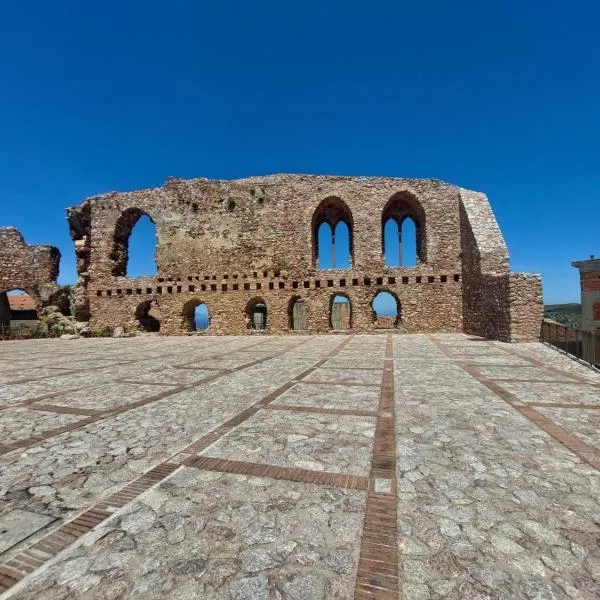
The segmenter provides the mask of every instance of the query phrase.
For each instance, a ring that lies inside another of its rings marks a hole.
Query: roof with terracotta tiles
[[[30,295],[26,294],[19,294],[15,295],[9,295],[8,297],[9,305],[11,310],[36,310],[36,304],[34,300]]]

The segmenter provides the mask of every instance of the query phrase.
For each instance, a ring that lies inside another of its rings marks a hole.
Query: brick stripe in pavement
[[[377,600],[398,599],[400,590],[397,515],[396,459],[395,417],[392,342],[392,335],[387,333],[386,348],[386,364],[382,376],[380,404],[374,443],[371,473],[371,483],[365,512],[355,590],[355,600]]]
[[[93,416],[86,419],[80,420],[58,428],[48,430],[38,435],[29,437],[6,445],[0,445],[0,456],[16,450],[28,447],[36,444],[43,440],[69,432],[109,417],[127,412],[134,409],[157,401],[190,389],[199,385],[211,382],[226,375],[243,370],[278,357],[308,342],[308,338],[269,357],[264,357],[247,364],[229,370],[225,372],[217,372],[213,375],[208,376],[187,384],[174,385],[168,390],[114,409],[100,410]]]
[[[549,418],[537,411],[534,406],[524,403],[514,394],[504,388],[496,382],[480,373],[475,367],[458,363],[449,349],[432,336],[428,334],[428,339],[443,353],[457,364],[470,375],[488,388],[514,408],[533,422],[537,426],[566,447],[579,458],[594,468],[600,471],[600,451],[586,444],[578,437],[569,433],[563,428],[557,425]],[[513,350],[508,352],[517,354]],[[557,368],[557,371],[564,372]],[[549,405],[542,405],[548,408]]]
[[[161,463],[118,491],[101,500],[79,515],[45,536],[33,545],[0,565],[0,594],[7,590],[69,546],[79,537],[88,532],[118,509],[133,501],[151,487],[161,482],[181,466],[182,459],[201,459],[195,454],[216,441],[294,385],[300,377],[308,375],[341,350],[355,336],[349,336],[324,358],[261,400],[190,445],[170,459]],[[325,476],[335,476],[331,481],[337,481],[354,489],[362,489],[361,485],[367,486],[368,479],[357,476],[326,473]],[[275,358],[308,342],[308,338],[274,355],[233,370],[242,370],[254,364]],[[311,477],[310,472],[306,474],[298,472],[297,477]],[[169,391],[160,395],[165,397],[177,392]],[[90,422],[100,419],[96,417],[84,420]],[[194,386],[188,385],[184,389]]]

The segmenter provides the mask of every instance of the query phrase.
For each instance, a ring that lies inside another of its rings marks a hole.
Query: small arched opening
[[[396,295],[388,291],[380,291],[373,299],[371,306],[372,308],[373,322],[378,329],[388,329],[397,328],[402,319],[401,308],[401,303]]]
[[[350,299],[344,295],[338,294],[333,296],[332,296],[330,308],[330,325],[333,330],[343,331],[351,328],[352,324],[352,312]]]
[[[210,326],[210,313],[206,304],[198,299],[189,300],[184,306],[183,311],[184,326],[188,332],[203,332],[208,330]]]
[[[248,302],[246,309],[247,325],[249,329],[261,330],[265,330],[267,326],[267,307],[265,301],[261,298],[254,298]]]
[[[160,332],[160,314],[156,301],[147,300],[138,305],[135,313],[135,317],[138,324],[139,329],[146,332]]]
[[[295,331],[306,330],[308,329],[307,316],[307,305],[305,299],[298,296],[293,296],[290,301],[288,307],[289,329]]]
[[[425,214],[421,205],[413,195],[407,192],[401,192],[394,195],[388,202],[382,213],[382,249],[387,267],[414,267],[421,263],[426,262],[425,249]]]
[[[112,261],[112,275],[117,276],[137,277],[152,276],[157,273],[156,259],[156,249],[158,241],[155,223],[147,213],[138,208],[130,208],[123,212],[117,221],[113,238],[113,245],[110,257]]]
[[[329,197],[322,201],[313,214],[312,223],[313,255],[313,263],[318,270],[333,269],[348,269],[352,267],[353,244],[353,219],[349,207],[339,197]]]
[[[5,327],[28,327],[38,323],[38,301],[33,295],[22,289],[11,289],[0,293],[0,326]]]

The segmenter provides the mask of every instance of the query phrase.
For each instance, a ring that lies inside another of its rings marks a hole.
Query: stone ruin
[[[171,335],[194,331],[193,313],[196,306],[206,304],[210,314],[209,334],[287,333],[323,333],[341,330],[368,332],[382,327],[382,321],[374,318],[373,300],[380,291],[389,292],[397,302],[397,318],[384,320],[384,327],[402,332],[462,332],[505,341],[521,342],[538,340],[543,311],[540,276],[510,272],[506,245],[486,196],[438,180],[294,175],[277,175],[226,181],[202,179],[185,180],[170,178],[163,187],[95,196],[66,211],[77,259],[78,281],[71,294],[73,315],[93,328],[116,327],[131,331],[159,331]],[[33,291],[39,299],[42,289],[56,280],[57,249],[24,246],[16,229],[13,233],[11,244],[0,251],[0,291],[14,286]],[[132,229],[144,214],[157,226],[156,276],[131,279],[127,277],[128,243]],[[384,226],[391,218],[400,226],[408,217],[415,223],[417,264],[411,267],[387,266],[384,254]],[[333,246],[337,224],[344,223],[349,233],[349,269],[319,269],[319,226],[328,222]],[[346,298],[342,315],[332,300],[337,296]]]
[[[24,290],[34,301],[37,309],[54,302],[59,288],[56,282],[59,270],[60,252],[56,247],[44,245],[27,245],[21,233],[14,227],[0,228],[0,324],[7,324],[10,320],[10,310],[7,292],[14,290]]]

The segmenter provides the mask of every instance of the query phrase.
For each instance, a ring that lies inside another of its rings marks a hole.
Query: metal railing
[[[600,332],[587,331],[567,326],[554,321],[543,320],[541,330],[541,341],[549,344],[560,350],[573,356],[580,360],[589,364],[600,368]]]

